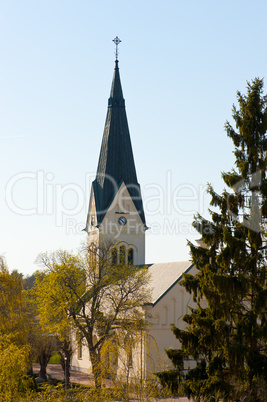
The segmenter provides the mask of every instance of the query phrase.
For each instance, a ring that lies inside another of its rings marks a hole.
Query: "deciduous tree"
[[[73,271],[69,269],[71,265],[67,262],[55,263],[55,259],[44,255],[39,258],[47,269],[47,275],[55,278],[54,285],[49,287],[53,295],[50,299],[51,309],[60,321],[64,315],[70,319],[74,332],[78,332],[85,340],[89,350],[96,387],[101,387],[103,364],[101,360],[101,353],[104,345],[116,331],[131,329],[137,326],[141,329],[147,325],[141,306],[149,300],[149,294],[147,290],[148,274],[146,269],[141,269],[131,264],[114,265],[112,261],[112,251],[113,245],[106,245],[98,248],[92,243],[86,251],[86,256],[83,264],[77,263],[72,265]],[[66,330],[69,329],[69,322],[63,320],[66,324]],[[44,304],[43,317],[46,314]],[[69,255],[69,261],[73,258]]]
[[[32,385],[31,380],[26,374],[27,365],[28,359],[29,347],[25,345],[21,345],[19,346],[14,343],[12,338],[10,335],[6,335],[0,334],[0,401],[7,402],[11,402],[19,399],[19,395],[23,392],[26,392],[28,388]]]
[[[54,347],[55,349],[55,335],[59,340],[59,344],[61,359],[61,365],[65,375],[65,385],[69,386],[71,355],[72,357],[73,349],[71,343],[72,320],[69,314],[70,309],[82,295],[85,291],[85,278],[84,263],[80,258],[62,250],[60,250],[49,255],[45,253],[39,256],[37,260],[45,269],[36,273],[36,277],[33,288],[30,291],[31,297],[36,306],[36,310],[38,317],[38,323],[42,331],[43,335],[39,341],[41,342],[40,349],[43,352],[37,356],[45,376],[45,370]]]
[[[10,273],[5,261],[1,256],[0,261],[0,400],[7,401],[15,400],[19,393],[27,388],[30,380],[26,375],[29,359],[30,346],[27,343],[27,336],[28,318],[26,310],[26,302],[23,291],[23,276],[16,271]]]
[[[18,344],[25,344],[26,340],[27,326],[27,316],[25,310],[25,300],[23,292],[23,277],[16,271],[10,273],[5,261],[4,258],[0,257],[0,334],[10,335],[12,338],[14,343]]]

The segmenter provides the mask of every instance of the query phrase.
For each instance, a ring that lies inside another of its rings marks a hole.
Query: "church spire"
[[[97,225],[99,226],[104,218],[122,182],[125,184],[141,220],[145,227],[145,217],[144,213],[140,187],[137,178],[129,131],[122,89],[116,51],[116,58],[113,78],[110,95],[108,102],[108,108],[104,131],[98,164],[96,178],[93,183],[94,194],[96,203]]]

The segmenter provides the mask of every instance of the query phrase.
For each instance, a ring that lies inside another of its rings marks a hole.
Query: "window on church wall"
[[[82,359],[82,337],[80,333],[78,332],[76,333],[77,349],[77,355],[78,359]]]
[[[134,341],[132,337],[127,335],[126,335],[123,341],[124,345],[124,349],[126,353],[127,359],[127,366],[128,368],[132,368],[133,366],[133,355]]]
[[[117,249],[114,247],[112,250],[112,263],[113,265],[117,265]]]
[[[176,324],[175,323],[177,319],[176,306],[176,300],[177,299],[173,298],[171,300],[171,317],[172,323]]]
[[[165,305],[163,308],[163,325],[167,325],[168,321],[168,309]]]
[[[126,249],[124,245],[123,245],[121,246],[120,247],[120,264],[125,264],[126,260]]]
[[[159,314],[156,314],[154,318],[154,323],[157,325],[159,325],[160,321],[160,317]]]
[[[96,265],[96,256],[93,251],[89,251],[88,254],[88,258],[89,266],[91,267],[95,267]]]
[[[97,263],[97,247],[95,243],[95,242],[92,241],[89,245],[88,243],[88,255],[87,253],[89,265],[92,267],[95,267]]]
[[[179,290],[178,293],[178,310],[177,319],[181,318],[185,313],[184,298],[184,294],[183,290]]]
[[[129,212],[129,200],[130,198],[127,191],[124,191],[122,194],[120,201],[121,202],[121,206],[125,211]]]
[[[95,218],[93,214],[92,213],[90,219],[91,217],[90,221],[91,227],[93,229],[95,226]]]
[[[118,348],[116,343],[113,339],[109,344],[105,345],[104,346],[101,350],[101,359],[103,372],[102,374],[106,377],[104,378],[109,378],[113,379],[116,377],[118,366]]]
[[[82,342],[81,339],[78,343],[78,359],[82,359]]]
[[[128,363],[128,367],[131,368],[133,367],[133,353],[132,346],[130,346],[129,349],[127,359]]]
[[[128,264],[133,264],[134,260],[134,250],[131,248],[129,248],[128,251]]]

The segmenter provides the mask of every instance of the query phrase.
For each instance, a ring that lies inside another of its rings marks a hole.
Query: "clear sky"
[[[36,268],[34,261],[38,253],[62,248],[75,251],[85,238],[83,230],[85,224],[89,199],[90,186],[97,166],[114,66],[114,37],[118,35],[122,41],[119,48],[120,71],[137,172],[143,195],[147,222],[151,228],[147,233],[147,263],[183,260],[190,258],[186,239],[193,241],[199,237],[190,226],[196,212],[207,215],[209,198],[205,193],[206,182],[211,182],[219,193],[223,187],[220,172],[230,170],[234,166],[233,147],[224,130],[224,122],[231,119],[231,109],[236,100],[236,91],[246,92],[246,82],[256,77],[265,77],[267,65],[267,2],[263,0],[186,1],[182,0],[98,0],[45,0],[1,0],[0,5],[0,145],[1,149],[0,212],[0,254],[4,255],[10,268],[30,275]]]

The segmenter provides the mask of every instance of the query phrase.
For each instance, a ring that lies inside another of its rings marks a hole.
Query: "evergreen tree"
[[[267,302],[266,253],[267,181],[266,177],[267,161],[267,97],[263,93],[263,81],[257,78],[247,85],[247,94],[237,93],[239,108],[233,107],[233,117],[236,129],[227,121],[225,126],[227,134],[233,141],[235,148],[236,168],[227,173],[223,172],[222,177],[227,187],[220,196],[209,184],[208,191],[211,196],[211,220],[206,220],[201,215],[196,216],[193,225],[202,236],[202,246],[198,247],[189,243],[194,264],[199,269],[196,276],[184,275],[183,286],[192,294],[197,306],[183,318],[188,325],[184,331],[173,326],[173,332],[182,344],[179,350],[169,349],[167,353],[176,369],[163,373],[160,377],[175,388],[178,382],[187,396],[198,399],[214,401],[218,400],[267,401]],[[189,359],[194,359],[197,363],[194,368],[188,368]]]

